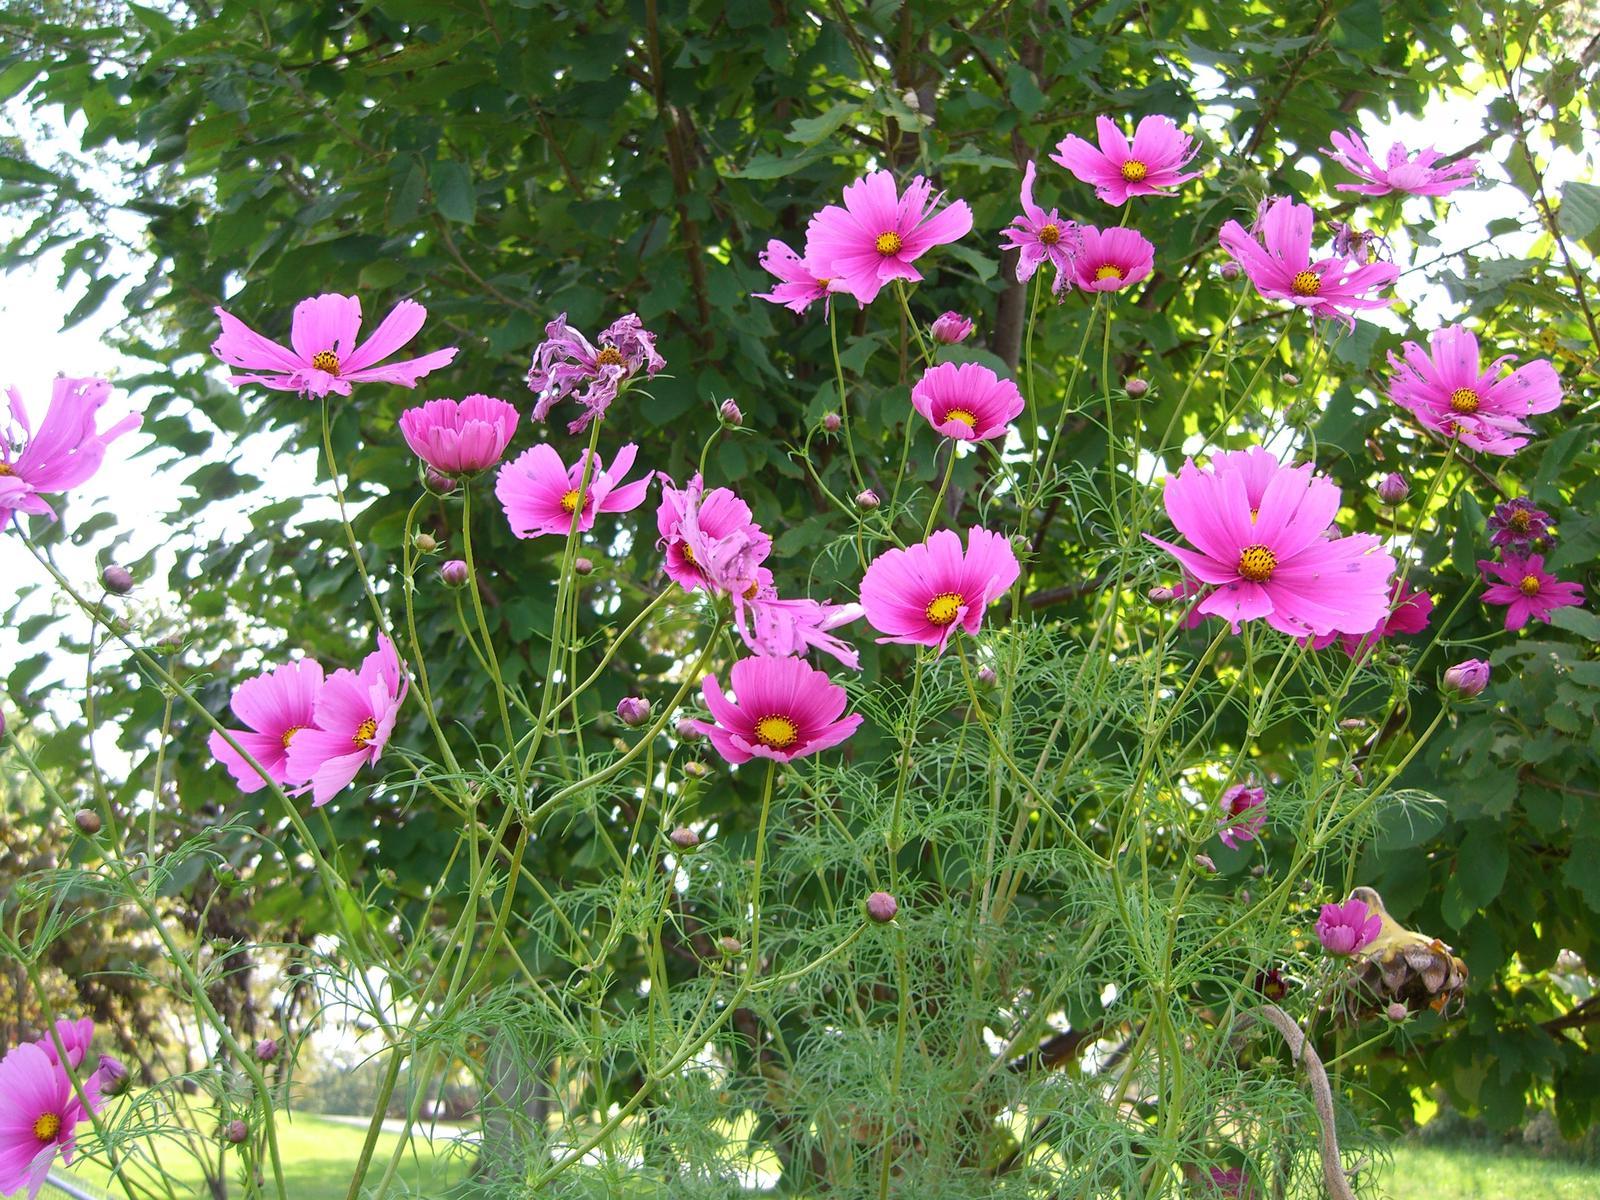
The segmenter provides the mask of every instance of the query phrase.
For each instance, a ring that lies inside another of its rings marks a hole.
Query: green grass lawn
[[[1423,1145],[1403,1143],[1394,1147],[1392,1164],[1379,1177],[1379,1192],[1396,1200],[1593,1200],[1600,1195],[1600,1167],[1565,1162],[1519,1152],[1467,1144],[1445,1145]]]

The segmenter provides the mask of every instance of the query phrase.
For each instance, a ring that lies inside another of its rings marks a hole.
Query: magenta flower
[[[1352,897],[1341,904],[1323,904],[1315,928],[1316,936],[1327,952],[1337,956],[1348,956],[1356,953],[1376,940],[1382,928],[1381,918],[1360,899]]]
[[[329,293],[301,300],[293,311],[290,349],[261,335],[220,307],[215,309],[223,328],[211,351],[225,363],[253,373],[228,376],[229,384],[259,383],[269,388],[322,397],[331,392],[348,397],[357,382],[385,382],[413,388],[423,376],[450,363],[458,351],[453,347],[383,366],[380,362],[409,343],[421,329],[427,310],[414,300],[400,300],[365,342],[356,345],[362,321],[360,298]]]
[[[1397,579],[1391,592],[1389,613],[1367,634],[1339,633],[1328,633],[1310,640],[1314,648],[1323,649],[1337,640],[1350,658],[1358,658],[1386,638],[1419,633],[1426,629],[1435,604],[1430,593],[1413,588]]]
[[[74,1153],[76,1128],[87,1116],[67,1073],[36,1043],[23,1043],[13,1048],[0,1062],[0,1192],[10,1196],[26,1188],[30,1200],[38,1195],[58,1154],[69,1165]],[[100,1105],[98,1090],[84,1083],[85,1096],[97,1112]]]
[[[1234,784],[1223,792],[1221,799],[1221,816],[1219,820],[1218,835],[1222,843],[1231,849],[1238,849],[1241,844],[1255,840],[1266,823],[1266,790],[1257,784]]]
[[[755,293],[753,297],[784,306],[797,313],[803,313],[813,303],[821,299],[825,304],[825,312],[831,296],[830,281],[813,262],[808,248],[807,256],[803,258],[780,239],[772,239],[758,257],[760,266],[779,281],[769,293]]]
[[[289,748],[299,735],[315,725],[315,708],[324,685],[324,670],[316,660],[303,659],[274,667],[267,672],[239,684],[233,691],[230,703],[233,713],[247,728],[228,730],[236,742],[258,762],[271,780],[281,786],[305,782],[305,777],[292,774],[289,764]],[[267,786],[261,775],[216,731],[207,740],[212,756],[228,770],[243,793],[249,794]]]
[[[1400,272],[1395,264],[1379,262],[1362,264],[1337,256],[1311,260],[1313,210],[1282,196],[1269,201],[1258,223],[1261,243],[1237,221],[1226,222],[1219,237],[1223,249],[1243,267],[1260,295],[1269,299],[1285,300],[1310,312],[1313,316],[1343,321],[1350,329],[1354,327],[1353,311],[1387,307],[1393,301],[1374,298],[1371,294],[1394,283]]]
[[[735,626],[748,647],[756,654],[771,657],[802,656],[811,649],[822,650],[852,670],[860,670],[859,654],[852,646],[833,635],[830,631],[861,618],[864,611],[860,604],[835,604],[808,599],[782,599],[772,584],[771,571],[758,567],[755,581],[745,592],[733,592]]]
[[[1057,146],[1051,160],[1068,170],[1081,181],[1095,187],[1098,198],[1111,205],[1123,205],[1130,196],[1167,194],[1179,185],[1198,176],[1199,172],[1181,173],[1183,168],[1194,156],[1197,150],[1190,135],[1184,134],[1169,117],[1158,115],[1143,116],[1135,129],[1131,145],[1119,126],[1107,116],[1097,117],[1099,147],[1076,135],[1068,135]]]
[[[570,433],[580,433],[593,419],[602,418],[612,401],[641,372],[652,379],[666,364],[655,348],[655,336],[646,330],[635,313],[622,316],[599,334],[597,346],[567,326],[565,312],[546,325],[546,340],[536,348],[526,379],[529,389],[539,395],[532,414],[534,420],[543,422],[554,405],[570,396],[585,410],[567,426]]]
[[[1081,245],[1074,260],[1075,280],[1080,289],[1092,292],[1117,291],[1148,276],[1153,268],[1154,248],[1150,241],[1134,230],[1122,227],[1114,227],[1102,230],[1092,226],[1083,226],[1081,233]]]
[[[869,564],[859,589],[868,623],[885,635],[878,642],[936,646],[940,655],[958,627],[975,636],[987,606],[1012,586],[1021,570],[1007,537],[980,527],[969,528],[965,554],[959,536],[951,530],[937,530],[924,543],[884,551]]]
[[[1551,612],[1558,608],[1582,605],[1584,596],[1581,585],[1560,580],[1544,571],[1544,555],[1535,554],[1525,557],[1511,556],[1500,562],[1479,559],[1478,565],[1486,580],[1498,580],[1485,589],[1483,598],[1487,603],[1507,606],[1504,628],[1510,631],[1521,629],[1532,618],[1547,622]]]
[[[930,333],[934,340],[942,344],[949,345],[959,344],[967,339],[973,331],[973,322],[962,314],[948,310],[935,320],[930,327]]]
[[[998,377],[990,368],[977,363],[947,363],[937,364],[925,372],[913,387],[911,396],[913,407],[943,436],[962,441],[978,441],[1003,436],[1010,422],[1023,412],[1025,402],[1015,382]]]
[[[15,510],[52,519],[57,515],[41,495],[61,493],[84,483],[98,471],[109,443],[143,423],[140,414],[129,415],[102,432],[96,429],[96,414],[111,393],[111,384],[102,378],[54,378],[50,403],[35,435],[19,391],[9,387],[9,421],[0,424],[0,531],[10,524]]]
[[[519,419],[518,411],[507,402],[482,394],[473,394],[458,402],[452,399],[436,399],[401,413],[399,426],[409,447],[428,466],[441,473],[452,476],[471,475],[487,469],[499,461],[514,433]]]
[[[707,492],[698,473],[680,490],[663,473],[663,499],[657,511],[658,530],[664,554],[664,568],[668,576],[689,592],[704,587],[711,591],[743,594],[758,582],[758,571],[771,549],[771,539],[754,520],[750,507],[730,490],[721,487]]]
[[[1026,165],[1020,194],[1022,211],[1001,234],[1005,248],[1018,250],[1016,276],[1019,282],[1029,281],[1044,261],[1049,261],[1058,272],[1051,291],[1058,293],[1071,286],[1074,258],[1083,237],[1076,222],[1063,220],[1056,209],[1046,212],[1034,202],[1033,191],[1036,169],[1031,159]]]
[[[1403,143],[1395,142],[1388,149],[1386,166],[1379,166],[1359,132],[1351,129],[1343,133],[1334,132],[1329,136],[1333,146],[1321,151],[1365,182],[1354,184],[1337,184],[1336,190],[1379,196],[1394,192],[1430,196],[1443,195],[1473,183],[1476,175],[1477,159],[1467,158],[1442,166],[1434,166],[1440,155],[1432,146],[1410,154]]]
[[[67,1056],[68,1065],[75,1068],[81,1065],[92,1043],[94,1032],[94,1019],[85,1017],[75,1021],[60,1019],[56,1020],[54,1035],[47,1033],[36,1041],[53,1064],[59,1064],[60,1059],[56,1044],[58,1038]]]
[[[812,217],[807,230],[807,257],[812,266],[829,277],[833,287],[851,293],[863,306],[871,302],[885,284],[897,278],[915,282],[923,278],[912,262],[935,246],[953,242],[966,235],[972,227],[972,213],[965,201],[958,200],[936,213],[942,194],[933,195],[931,183],[919,174],[900,195],[891,172],[878,170],[844,188],[844,206],[829,205]]]
[[[631,511],[644,502],[651,475],[625,484],[621,482],[633,465],[637,451],[637,444],[629,443],[620,448],[609,469],[597,454],[592,462],[587,490],[580,495],[588,452],[584,449],[571,467],[564,464],[556,450],[547,444],[536,445],[499,469],[495,489],[515,537],[523,538],[551,535],[566,536],[575,524],[580,531],[589,531],[598,512],[617,513]]]
[[[378,649],[365,658],[359,671],[340,669],[327,678],[315,702],[315,727],[298,732],[288,747],[288,771],[291,778],[307,782],[313,794],[313,807],[320,807],[352,782],[362,766],[376,763],[394,728],[409,682],[392,642],[382,634],[378,635]]]
[[[1246,471],[1223,465],[1204,471],[1189,461],[1165,483],[1165,507],[1174,525],[1198,549],[1190,550],[1144,535],[1173,555],[1197,580],[1214,588],[1198,605],[1195,612],[1221,616],[1237,631],[1242,621],[1263,618],[1275,629],[1293,636],[1320,635],[1335,631],[1365,635],[1387,615],[1393,560],[1373,535],[1330,536],[1330,527],[1339,507],[1340,489],[1326,478],[1314,475],[1311,466],[1277,467],[1255,504],[1251,502]]]
[[[786,762],[838,745],[852,735],[863,719],[859,713],[841,717],[848,701],[844,688],[831,683],[827,675],[797,657],[759,657],[737,660],[730,671],[731,701],[723,692],[714,674],[704,677],[701,691],[715,723],[693,720],[684,723],[708,738],[729,763],[740,764],[757,757]]]
[[[1554,539],[1550,514],[1537,508],[1528,499],[1519,497],[1496,505],[1487,522],[1491,545],[1504,548],[1516,554],[1525,554],[1535,549],[1547,548]]]
[[[1435,331],[1429,338],[1431,354],[1414,342],[1403,343],[1403,358],[1390,352],[1389,361],[1394,371],[1389,398],[1413,414],[1422,426],[1459,439],[1467,447],[1498,455],[1509,455],[1526,444],[1531,431],[1523,418],[1555,409],[1563,400],[1559,377],[1550,362],[1538,358],[1500,378],[1502,365],[1515,360],[1513,356],[1501,356],[1480,371],[1480,349],[1475,335],[1463,325],[1453,325]]]

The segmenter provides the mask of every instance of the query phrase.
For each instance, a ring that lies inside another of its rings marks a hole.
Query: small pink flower
[[[293,311],[290,349],[259,334],[220,307],[215,309],[223,330],[211,349],[225,363],[253,373],[228,376],[230,384],[258,383],[269,388],[323,397],[330,392],[349,396],[355,383],[382,381],[413,388],[423,376],[450,363],[458,351],[452,347],[400,362],[380,365],[381,361],[408,344],[420,330],[427,313],[422,304],[402,299],[364,343],[356,344],[362,320],[360,298],[329,293],[301,300]]]
[[[98,471],[109,442],[140,426],[143,417],[133,413],[102,432],[95,429],[96,415],[111,393],[111,384],[103,379],[58,377],[53,381],[50,404],[35,435],[19,391],[9,388],[9,421],[0,423],[0,531],[10,525],[14,510],[55,519],[56,513],[41,495],[63,493],[84,483]]]
[[[838,745],[852,735],[863,719],[859,713],[841,717],[847,704],[846,691],[800,658],[758,657],[738,660],[730,670],[732,701],[724,694],[714,674],[705,676],[701,691],[715,723],[693,720],[685,723],[709,738],[725,760],[736,765],[757,757],[786,762]]]
[[[1137,231],[1122,227],[1113,227],[1102,230],[1092,226],[1083,226],[1082,241],[1074,262],[1076,283],[1080,289],[1092,292],[1116,291],[1146,278],[1153,269],[1154,245]]]
[[[1004,248],[1018,250],[1016,276],[1019,282],[1029,281],[1043,262],[1049,261],[1058,272],[1051,290],[1058,293],[1072,286],[1073,260],[1082,239],[1078,223],[1063,220],[1056,209],[1046,212],[1034,202],[1033,191],[1036,169],[1033,161],[1026,164],[1020,195],[1022,211],[1001,234]]]
[[[489,468],[499,461],[514,433],[519,419],[518,411],[507,402],[482,394],[473,394],[458,402],[452,399],[436,399],[401,413],[399,426],[409,447],[428,466],[441,473],[454,476],[475,474]]]
[[[74,1153],[76,1128],[87,1116],[67,1073],[36,1043],[23,1043],[13,1048],[0,1063],[0,1192],[10,1196],[25,1189],[31,1200],[38,1195],[58,1154],[63,1163],[70,1164]],[[84,1093],[96,1112],[100,1105],[98,1090],[85,1085]]]
[[[575,524],[581,532],[591,529],[597,513],[630,512],[644,502],[651,476],[626,483],[621,482],[635,462],[637,444],[629,443],[620,448],[609,469],[597,454],[589,471],[588,488],[580,494],[588,451],[582,451],[574,464],[568,468],[554,448],[547,444],[536,445],[499,469],[495,489],[514,535],[521,539],[547,535],[566,536]]]
[[[935,320],[930,327],[930,333],[934,340],[942,344],[949,345],[959,344],[967,339],[973,331],[973,322],[962,314],[948,310]]]
[[[94,1032],[94,1020],[86,1017],[75,1021],[60,1019],[56,1020],[54,1034],[47,1033],[37,1040],[37,1044],[43,1049],[52,1063],[59,1064],[60,1058],[56,1044],[58,1038],[67,1055],[68,1064],[75,1068],[81,1065],[92,1043]]]
[[[1500,562],[1479,559],[1478,565],[1485,579],[1499,580],[1484,590],[1483,598],[1487,603],[1507,606],[1505,628],[1509,631],[1520,629],[1532,618],[1547,622],[1554,609],[1583,605],[1584,593],[1580,584],[1560,580],[1544,571],[1544,555],[1534,554],[1526,557],[1510,557]]]
[[[782,599],[772,584],[770,571],[758,567],[756,581],[746,591],[733,593],[735,626],[748,647],[755,654],[772,657],[801,656],[814,648],[829,654],[851,670],[860,670],[859,655],[854,648],[830,632],[834,629],[859,619],[864,611],[859,604],[835,604],[808,599]]]
[[[365,658],[359,671],[340,669],[327,678],[315,703],[315,727],[296,734],[288,748],[288,770],[291,777],[309,783],[315,808],[326,803],[352,782],[362,766],[376,763],[394,728],[409,682],[392,642],[380,633],[377,650]]]
[[[1007,537],[976,526],[968,531],[967,550],[963,553],[960,537],[951,530],[937,530],[924,543],[884,551],[868,565],[859,590],[868,623],[884,635],[878,642],[936,646],[941,655],[957,627],[976,635],[986,608],[1016,581],[1020,568]]]
[[[803,258],[780,239],[772,239],[758,257],[760,266],[779,281],[769,293],[755,293],[753,297],[784,306],[797,313],[803,313],[813,303],[821,299],[827,305],[831,297],[830,281],[813,262],[809,253]]]
[[[1354,327],[1353,311],[1387,307],[1394,301],[1375,298],[1370,294],[1389,286],[1398,278],[1399,268],[1389,262],[1359,264],[1341,256],[1311,260],[1313,210],[1284,196],[1265,202],[1266,210],[1257,223],[1261,240],[1235,220],[1225,223],[1219,239],[1224,250],[1243,267],[1260,295],[1307,309],[1313,316],[1343,321],[1350,329]]]
[[[302,733],[315,725],[315,708],[324,684],[324,670],[316,660],[304,659],[275,666],[267,672],[238,684],[231,696],[232,712],[247,728],[228,730],[233,739],[260,764],[272,781],[282,786],[305,782],[289,770],[289,747]],[[243,793],[251,793],[267,786],[261,775],[216,731],[207,740],[212,756],[228,770]]]
[[[1353,897],[1341,904],[1323,904],[1315,928],[1316,935],[1327,953],[1338,956],[1350,956],[1374,942],[1383,928],[1379,914],[1370,910],[1362,900]]]
[[[1230,849],[1238,849],[1241,844],[1255,840],[1266,823],[1266,790],[1257,784],[1234,784],[1222,794],[1218,833],[1219,839]]]
[[[526,379],[529,389],[539,395],[532,414],[534,420],[543,422],[554,404],[571,396],[585,411],[567,426],[570,433],[580,433],[594,419],[603,418],[611,402],[641,371],[651,379],[666,365],[656,350],[654,335],[644,329],[638,316],[630,313],[616,320],[598,336],[598,346],[590,343],[580,332],[568,328],[564,312],[546,326],[546,340],[536,348]]]
[[[1467,158],[1442,166],[1434,166],[1440,155],[1432,146],[1410,154],[1403,143],[1397,141],[1390,146],[1385,167],[1378,165],[1359,131],[1351,129],[1343,133],[1334,132],[1329,136],[1333,146],[1321,151],[1365,182],[1357,184],[1337,184],[1337,190],[1379,196],[1394,192],[1431,196],[1443,195],[1471,184],[1476,177],[1477,159]]]
[[[1192,138],[1182,132],[1170,118],[1152,114],[1139,120],[1131,145],[1119,126],[1107,116],[1097,117],[1099,148],[1077,135],[1068,135],[1057,146],[1051,160],[1067,169],[1081,181],[1095,187],[1098,197],[1107,204],[1122,205],[1133,195],[1164,195],[1183,183],[1198,176],[1199,172],[1180,173],[1197,151]]]
[[[914,386],[911,395],[913,407],[943,436],[962,441],[986,440],[1004,435],[1009,425],[1025,408],[1024,400],[1015,382],[998,377],[990,368],[977,363],[947,363],[937,364],[925,372]]]
[[[934,195],[931,183],[919,174],[900,195],[891,172],[878,170],[844,188],[844,206],[829,205],[812,217],[807,230],[807,260],[830,279],[830,286],[851,293],[863,305],[870,303],[885,284],[897,278],[915,282],[923,277],[911,263],[934,246],[954,242],[970,232],[973,217],[967,204],[959,199],[936,213],[942,195]]]
[[[666,574],[689,592],[702,587],[714,592],[742,594],[759,581],[758,571],[771,549],[771,539],[754,520],[749,506],[731,491],[722,487],[706,492],[699,473],[681,490],[662,474],[663,498],[656,515]]]
[[[1505,456],[1526,445],[1531,431],[1524,418],[1556,409],[1562,401],[1560,379],[1550,362],[1540,359],[1531,361],[1501,378],[1501,370],[1514,356],[1501,356],[1482,369],[1478,340],[1466,326],[1454,325],[1434,331],[1429,338],[1431,354],[1415,342],[1403,343],[1403,356],[1388,355],[1393,374],[1389,398],[1413,414],[1422,426],[1458,439],[1469,448]]]

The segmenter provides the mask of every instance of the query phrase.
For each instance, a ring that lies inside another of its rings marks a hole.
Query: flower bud
[[[724,936],[718,939],[718,947],[723,954],[730,957],[740,954],[743,949],[742,942],[737,938],[730,936]]]
[[[876,492],[869,488],[862,491],[855,498],[855,502],[859,508],[870,511],[878,508],[881,502]]]
[[[100,816],[91,809],[84,808],[77,811],[73,816],[74,823],[80,832],[87,836],[95,836],[101,831],[102,823]]]
[[[170,655],[178,653],[183,647],[183,638],[177,634],[168,634],[160,639],[156,644],[156,648],[164,654]]]
[[[594,564],[592,560],[587,557],[579,556],[574,560],[573,567],[576,574],[580,576],[589,576],[594,570]]]
[[[829,433],[834,433],[839,431],[842,426],[842,418],[837,412],[829,412],[824,414],[821,424],[824,430]]]
[[[101,1054],[95,1076],[98,1080],[98,1090],[101,1095],[115,1097],[127,1091],[131,1083],[131,1076],[126,1066],[115,1056]]]
[[[645,725],[651,718],[651,705],[647,700],[637,697],[625,697],[617,704],[616,713],[623,724],[631,728],[635,728]]]
[[[892,895],[883,891],[875,891],[867,897],[865,904],[867,914],[872,921],[882,924],[893,920],[898,912],[898,903]]]
[[[453,559],[444,563],[439,569],[439,578],[447,587],[458,588],[463,586],[468,582],[469,576],[468,567],[464,560]]]
[[[1282,382],[1287,386],[1292,387],[1297,386],[1300,381],[1298,376],[1292,373],[1285,372],[1280,378]]]
[[[250,1133],[249,1128],[245,1121],[236,1118],[228,1123],[224,1131],[224,1136],[229,1143],[236,1145],[241,1144],[247,1141]]]
[[[1166,604],[1177,598],[1177,590],[1170,586],[1158,586],[1150,588],[1147,592],[1147,599],[1154,604]]]
[[[692,718],[684,717],[678,720],[675,725],[675,732],[680,741],[690,742],[698,740],[703,736]]]
[[[1490,664],[1485,660],[1469,659],[1448,668],[1443,674],[1443,687],[1446,693],[1459,699],[1472,699],[1484,692],[1490,677]]]
[[[1126,380],[1124,384],[1124,389],[1130,398],[1140,398],[1147,394],[1149,387],[1148,382],[1142,378],[1134,377]]]
[[[933,339],[941,344],[952,345],[965,341],[973,331],[973,322],[961,314],[953,311],[947,311],[933,322],[930,329]]]
[[[120,595],[126,595],[133,589],[134,581],[130,572],[120,565],[110,564],[103,569],[102,576],[102,582],[106,591]]]
[[[1409,485],[1407,480],[1397,472],[1391,472],[1382,478],[1375,489],[1381,503],[1392,507],[1402,502],[1409,493]]]
[[[1402,1023],[1407,1020],[1410,1014],[1405,1004],[1398,1002],[1392,1002],[1386,1007],[1385,1014],[1390,1021],[1397,1024]]]
[[[433,468],[429,468],[426,472],[424,478],[425,486],[430,492],[441,496],[448,495],[455,491],[459,485],[457,480]]]
[[[698,834],[688,827],[680,826],[671,831],[668,836],[670,842],[680,850],[687,850],[696,847],[700,840]]]
[[[1226,281],[1233,281],[1238,279],[1241,273],[1240,268],[1236,263],[1230,261],[1221,265],[1219,272],[1221,278]]]
[[[743,414],[734,400],[730,398],[723,400],[719,408],[719,414],[721,419],[725,424],[736,427],[742,426],[743,420]]]
[[[1209,855],[1203,854],[1195,854],[1194,859],[1195,863],[1208,874],[1214,874],[1218,871],[1215,862]]]
[[[414,546],[420,553],[427,554],[437,551],[439,544],[437,539],[427,532],[418,532],[413,539]]]
[[[271,1063],[277,1058],[280,1050],[279,1044],[274,1038],[266,1038],[257,1042],[255,1049],[255,1056],[261,1063]]]
[[[998,682],[998,678],[997,674],[992,667],[984,666],[978,670],[977,675],[978,681],[987,687],[994,687]]]
[[[684,773],[692,778],[701,779],[708,777],[711,769],[704,763],[697,760],[690,760],[683,765]]]

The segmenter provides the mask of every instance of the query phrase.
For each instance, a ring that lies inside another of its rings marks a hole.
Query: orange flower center
[[[1519,583],[1519,589],[1523,595],[1531,598],[1538,595],[1541,589],[1541,582],[1538,576],[1530,574],[1524,576]]]
[[[596,356],[596,363],[598,367],[613,366],[625,366],[625,360],[621,352],[614,347],[607,346],[600,349]]]
[[[946,411],[943,422],[956,421],[962,423],[970,429],[975,429],[976,423],[976,416],[971,411],[958,408],[953,408]]]
[[[1146,164],[1138,160],[1130,159],[1121,166],[1120,173],[1124,181],[1131,183],[1138,183],[1144,181],[1148,173]]]
[[[62,1127],[62,1118],[57,1113],[47,1112],[40,1115],[33,1124],[33,1134],[40,1143],[47,1143],[55,1140]]]
[[[14,470],[9,463],[0,460],[0,476],[11,476],[15,474]]]
[[[900,234],[894,231],[887,231],[878,235],[875,241],[875,248],[880,255],[891,256],[898,254],[903,246],[903,240]]]
[[[337,355],[331,351],[321,351],[312,356],[312,366],[316,369],[334,375],[338,375],[340,364]]]
[[[1125,274],[1122,268],[1111,264],[1107,264],[1098,268],[1095,273],[1095,280],[1100,281],[1111,279],[1123,280]]]
[[[1321,278],[1316,272],[1309,270],[1301,270],[1294,275],[1291,285],[1292,294],[1304,297],[1313,297],[1319,295],[1322,282]]]
[[[755,728],[756,739],[762,744],[774,749],[786,749],[794,744],[798,739],[798,729],[795,723],[785,716],[773,714],[762,717],[757,722]]]
[[[1277,565],[1276,556],[1272,550],[1264,545],[1256,544],[1246,548],[1240,553],[1237,569],[1240,576],[1249,581],[1259,583],[1265,582],[1270,579]]]
[[[759,582],[754,580],[743,593],[744,598],[752,601],[757,598],[759,590]]]
[[[564,512],[570,515],[576,513],[580,505],[581,500],[580,493],[576,490],[567,490],[561,500],[561,506]]]
[[[1059,243],[1061,238],[1061,232],[1059,226],[1053,223],[1048,223],[1039,230],[1038,237],[1040,242],[1047,246],[1053,246]]]
[[[926,619],[935,626],[942,628],[949,625],[955,621],[964,602],[963,595],[955,592],[947,592],[934,597],[927,605],[925,611]]]
[[[364,748],[370,745],[377,731],[377,721],[370,717],[361,722],[353,738],[354,744],[359,747]]]
[[[1521,532],[1526,532],[1531,528],[1532,520],[1531,515],[1526,509],[1519,509],[1512,512],[1508,520],[1508,525],[1514,530]]]
[[[282,735],[281,739],[282,745],[285,749],[289,748],[294,737],[305,727],[299,725],[288,728]]]
[[[1450,406],[1453,411],[1462,414],[1472,414],[1477,412],[1480,406],[1480,398],[1474,389],[1465,387],[1456,389],[1451,393]]]

